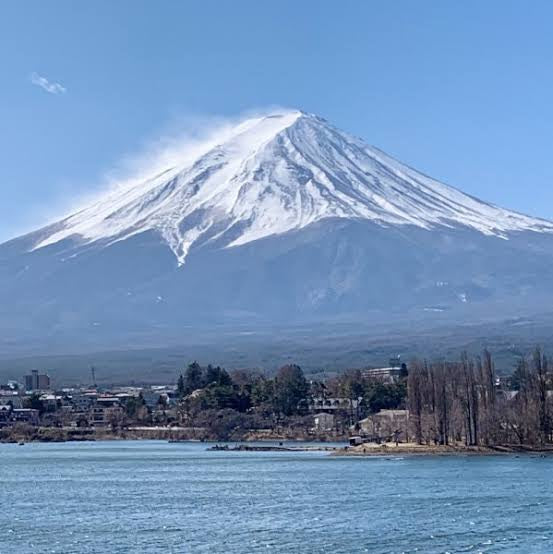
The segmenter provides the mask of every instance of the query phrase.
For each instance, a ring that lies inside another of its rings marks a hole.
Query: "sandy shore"
[[[394,443],[379,444],[369,443],[364,445],[352,446],[338,449],[331,454],[335,456],[383,456],[406,455],[494,455],[524,453],[553,454],[553,447],[547,447],[542,448],[533,446],[523,445],[505,445],[489,447],[483,446],[448,445],[449,446],[435,445],[422,445],[414,443],[401,443],[397,445]]]

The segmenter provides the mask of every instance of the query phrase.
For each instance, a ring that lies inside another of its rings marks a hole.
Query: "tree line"
[[[178,378],[177,387],[181,420],[188,425],[209,428],[214,434],[223,438],[238,429],[274,429],[280,426],[296,429],[298,435],[304,434],[314,424],[309,416],[314,410],[311,404],[314,399],[338,398],[352,400],[341,409],[332,411],[336,417],[336,429],[346,435],[349,427],[364,417],[381,409],[405,407],[406,382],[386,384],[369,379],[360,371],[349,371],[325,381],[307,379],[299,365],[291,364],[281,367],[272,378],[261,372],[244,370],[229,372],[222,368],[210,365],[203,367],[195,361],[188,366]]]
[[[283,425],[297,428],[299,435],[313,425],[310,416],[317,410],[313,403],[314,399],[340,398],[350,400],[341,409],[331,411],[336,418],[336,432],[343,435],[358,430],[358,422],[385,409],[406,409],[408,414],[406,428],[401,430],[402,439],[422,444],[484,446],[515,444],[542,445],[553,442],[553,384],[547,358],[539,347],[530,357],[521,359],[508,383],[499,383],[491,354],[487,351],[475,358],[463,353],[459,361],[429,361],[412,360],[395,382],[384,382],[361,370],[351,370],[325,380],[308,380],[299,366],[291,364],[280,368],[273,377],[254,371],[229,371],[213,366],[202,367],[196,362],[189,365],[179,378],[177,387],[181,420],[193,426],[205,427],[224,437],[239,429],[274,429]],[[320,410],[325,411],[324,403]]]
[[[493,359],[487,350],[482,356],[472,359],[464,354],[458,362],[427,362],[415,361],[410,364],[407,381],[407,404],[409,411],[409,429],[415,442],[422,444],[464,444],[468,446],[487,446],[513,444],[543,445],[552,442],[552,402],[549,391],[553,388],[547,358],[539,347],[528,360],[521,358],[512,377],[510,387],[498,386]]]

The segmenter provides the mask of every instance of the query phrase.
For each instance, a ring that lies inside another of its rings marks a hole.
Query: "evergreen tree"
[[[24,404],[26,408],[38,410],[41,416],[45,411],[45,406],[38,393],[34,393],[25,400]]]
[[[309,390],[309,386],[300,367],[296,365],[288,365],[279,369],[275,381],[275,387],[273,403],[276,411],[288,416],[300,413],[306,406],[306,402]]]
[[[186,390],[184,377],[181,373],[178,378],[177,387],[177,391],[179,398],[182,398],[185,394],[185,388]]]
[[[231,386],[233,383],[231,378],[227,371],[218,366],[214,368],[210,363],[206,370],[206,384],[215,384],[221,386]]]
[[[194,390],[202,388],[205,384],[203,376],[203,372],[201,367],[195,360],[193,363],[189,364],[185,371],[184,378],[184,395],[187,395],[194,391]]]

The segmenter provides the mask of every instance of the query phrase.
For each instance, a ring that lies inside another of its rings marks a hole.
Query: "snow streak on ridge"
[[[318,117],[298,111],[284,111],[266,116],[249,119],[238,125],[220,142],[191,161],[171,167],[136,186],[109,194],[97,202],[51,227],[54,231],[42,237],[34,249],[41,248],[71,237],[85,243],[100,241],[109,244],[149,230],[157,231],[172,249],[179,263],[183,264],[192,247],[216,241],[220,246],[229,247],[245,244],[268,236],[302,228],[326,218],[366,219],[384,225],[413,225],[429,229],[436,226],[466,226],[485,234],[507,238],[510,232],[529,230],[539,232],[553,232],[553,223],[526,216],[485,203],[424,175],[357,139],[339,131]]]

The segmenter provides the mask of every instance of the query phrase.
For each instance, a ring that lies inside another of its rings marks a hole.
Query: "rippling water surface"
[[[527,457],[487,457],[333,458],[322,452],[288,453],[206,452],[206,444],[138,441],[52,444],[0,445],[0,553],[184,553],[189,552],[226,553],[273,552],[291,553],[512,552],[532,553],[553,552],[553,458]]]

